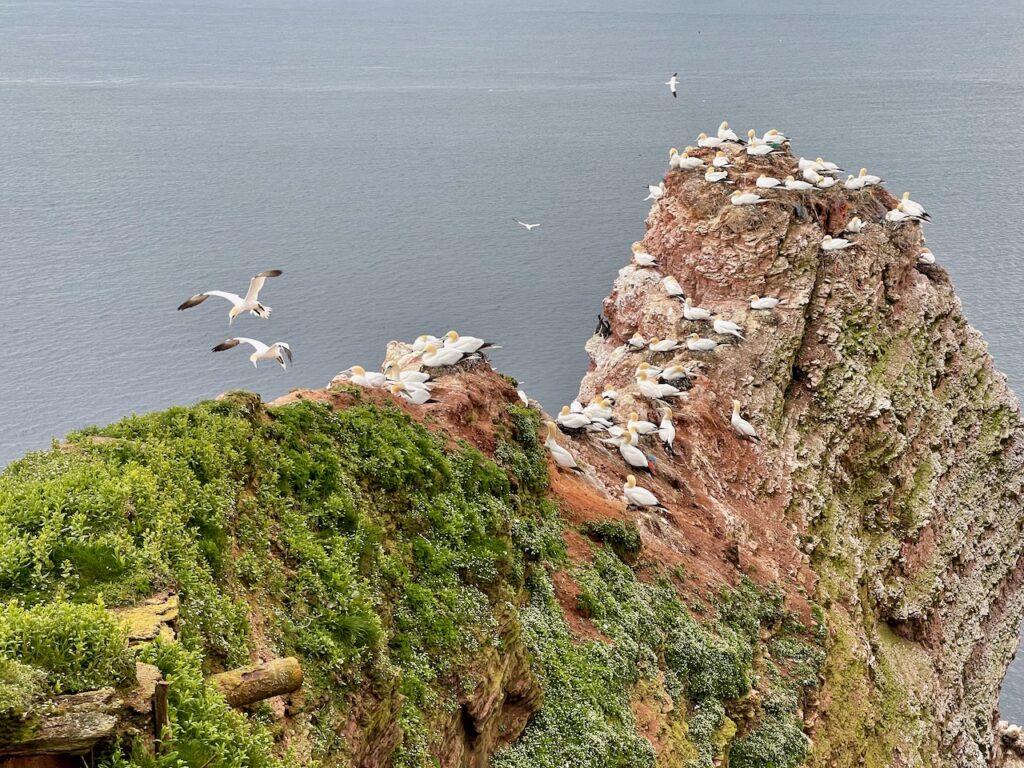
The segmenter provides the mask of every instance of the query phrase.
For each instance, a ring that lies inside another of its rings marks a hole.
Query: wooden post
[[[161,680],[156,683],[153,698],[153,710],[154,730],[157,753],[163,752],[164,741],[169,735],[170,726],[168,712],[168,689],[169,685],[165,680]]]

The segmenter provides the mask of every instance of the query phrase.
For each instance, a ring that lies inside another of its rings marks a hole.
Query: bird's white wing
[[[240,304],[243,301],[241,297],[233,293],[215,290],[211,290],[192,296],[178,307],[179,311],[199,305],[210,296],[214,296],[226,299],[234,305]]]
[[[243,337],[237,337],[228,339],[214,347],[212,351],[224,351],[235,347],[243,343],[251,346],[259,353],[265,353],[269,348],[267,345],[260,341],[254,339]]]
[[[646,506],[659,506],[659,502],[656,496],[650,491],[637,485],[632,491],[634,498],[634,500]]]
[[[250,302],[256,301],[259,293],[263,286],[267,278],[281,276],[282,270],[273,269],[275,270],[267,270],[258,274],[251,279],[247,293],[245,297],[245,301]]]

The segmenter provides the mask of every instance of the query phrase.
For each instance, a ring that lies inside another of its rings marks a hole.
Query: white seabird
[[[713,321],[713,328],[716,334],[732,335],[742,340],[746,340],[742,334],[743,328],[734,322],[718,318]]]
[[[712,161],[712,165],[716,168],[720,168],[733,167],[729,161],[730,159],[724,152],[718,151]]]
[[[749,299],[751,308],[757,310],[771,310],[786,301],[773,297],[760,297],[755,294],[750,296]]]
[[[632,247],[633,260],[639,267],[659,267],[660,265],[655,258],[643,250],[643,245],[639,242],[635,242]]]
[[[559,414],[555,420],[561,427],[571,430],[578,430],[588,428],[592,423],[592,418],[581,412],[577,413],[570,410],[570,406],[563,406]]]
[[[843,231],[853,234],[858,234],[863,230],[865,223],[858,217],[853,217],[846,225]]]
[[[668,85],[672,94],[673,98],[677,98],[678,72],[672,74],[672,78],[664,84]]]
[[[630,466],[639,470],[651,473],[650,464],[646,454],[639,448],[631,443],[636,434],[635,430],[627,430],[626,434],[619,438],[619,452],[625,462]]]
[[[712,183],[722,182],[729,183],[733,183],[728,180],[728,172],[723,169],[717,169],[713,167],[709,167],[704,176],[705,180]]]
[[[857,244],[855,242],[842,238],[833,238],[829,235],[826,234],[823,239],[821,245],[821,249],[826,252],[847,249]]]
[[[747,155],[754,156],[765,156],[778,151],[778,149],[772,145],[763,142],[756,144],[749,144],[745,150]]]
[[[657,186],[648,185],[649,195],[643,200],[645,201],[650,200],[655,202],[663,197],[665,193],[665,186],[664,182],[660,182]]]
[[[762,136],[762,140],[766,143],[780,147],[789,140],[782,132],[781,132],[776,129],[771,129]]]
[[[407,401],[417,405],[422,405],[429,402],[437,402],[431,399],[431,391],[422,385],[412,385],[399,381],[390,384],[390,392],[394,395],[399,396]]]
[[[430,379],[430,374],[424,371],[411,369],[403,371],[395,361],[387,361],[383,368],[384,374],[389,381],[397,381],[406,383],[427,384]]]
[[[741,404],[739,400],[734,399],[731,420],[732,427],[740,437],[753,440],[759,440],[758,436],[753,426],[740,415]]]
[[[259,360],[273,360],[279,363],[283,369],[287,370],[287,365],[292,362],[292,353],[288,344],[284,342],[276,342],[270,345],[254,339],[242,337],[237,337],[228,339],[213,347],[212,351],[217,352],[228,350],[244,343],[253,347],[254,351],[248,358],[256,368]]]
[[[744,143],[732,129],[731,130],[727,121],[723,121],[720,125],[717,132],[717,137],[723,141],[727,141],[740,144]]]
[[[634,412],[629,413],[629,418],[626,429],[628,430],[632,429],[640,435],[647,435],[658,431],[658,425],[646,420],[640,420],[638,412]]]
[[[517,389],[517,394],[524,407],[530,408],[530,402],[528,397],[524,390],[520,388],[521,389]]]
[[[413,352],[418,353],[423,352],[427,344],[431,344],[440,345],[442,340],[437,337],[432,335],[421,335],[413,342],[412,347]]]
[[[699,334],[693,333],[688,336],[686,344],[689,351],[713,351],[717,348],[718,343],[711,339],[705,338],[701,338]]]
[[[610,402],[600,397],[594,397],[588,405],[583,410],[583,414],[593,421],[600,420],[609,421],[613,418],[613,414]]]
[[[575,471],[582,473],[583,470],[579,467],[575,459],[570,452],[559,444],[556,439],[557,428],[554,422],[546,421],[547,433],[545,444],[555,463],[558,467]]]
[[[533,229],[541,225],[539,223],[529,224],[522,221],[515,217],[512,217],[513,221],[514,221],[518,224],[523,227],[528,231]]]
[[[701,307],[692,305],[690,298],[688,296],[684,301],[683,315],[686,320],[695,321],[704,321],[712,319],[713,313],[708,309]]]
[[[907,214],[918,218],[925,221],[930,221],[931,218],[922,205],[910,199],[910,192],[904,192],[901,199],[902,209]]]
[[[820,189],[828,189],[836,185],[837,181],[836,179],[830,176],[821,176],[819,173],[818,179],[815,185]]]
[[[668,275],[661,282],[668,296],[675,298],[682,299],[684,298],[684,292],[677,280],[674,276]]]
[[[701,132],[698,136],[697,143],[699,147],[706,148],[718,148],[722,146],[723,140],[717,137],[710,137],[705,133]]]
[[[659,382],[652,380],[646,372],[638,372],[636,382],[641,393],[649,399],[656,400],[663,400],[669,397],[688,397],[687,393],[669,384]]]
[[[637,331],[624,345],[632,351],[641,351],[647,347],[647,340]]]
[[[670,149],[670,168],[677,168],[681,170],[692,170],[700,168],[704,166],[704,162],[701,158],[689,156],[689,153],[694,150],[692,146],[687,146],[681,154],[674,147]]]
[[[782,185],[782,181],[776,178],[764,175],[758,177],[755,183],[757,188],[762,189],[771,189]]]
[[[650,507],[668,511],[659,501],[655,495],[650,491],[637,485],[635,475],[629,474],[623,488],[623,494],[627,502],[627,506],[642,508]]]
[[[768,200],[761,198],[758,194],[750,192],[744,192],[736,191],[731,195],[730,200],[733,206],[753,205],[768,202]]]
[[[233,322],[234,318],[247,311],[256,316],[266,319],[271,315],[271,308],[261,304],[258,300],[258,296],[267,278],[280,276],[283,270],[273,269],[264,271],[252,277],[245,297],[238,296],[237,294],[216,290],[207,291],[194,295],[177,307],[179,311],[199,305],[209,297],[214,296],[227,299],[233,306],[229,311],[229,325]]]
[[[898,224],[908,220],[913,221],[920,221],[918,219],[905,212],[901,201],[897,206],[897,207],[887,212],[884,218],[888,222]]]
[[[844,184],[845,189],[853,191],[864,189],[865,184],[862,178],[849,175]]]
[[[653,337],[648,344],[648,348],[650,351],[659,353],[664,352],[669,352],[678,349],[681,345],[676,339],[660,339],[657,337]]]
[[[814,185],[806,181],[800,180],[795,180],[793,176],[787,176],[783,183],[785,189],[796,191],[806,191],[814,188]]]
[[[434,343],[427,343],[421,355],[422,364],[428,367],[439,367],[457,364],[466,354],[459,349],[451,346],[444,346],[439,349]]]
[[[674,454],[674,444],[676,433],[673,418],[672,409],[668,407],[664,407],[661,412],[662,418],[657,433],[664,445],[667,453]]]
[[[692,371],[688,368],[679,364],[674,364],[661,371],[658,375],[662,380],[669,383],[683,379],[688,379],[692,377]]]
[[[932,265],[936,263],[935,255],[928,248],[924,248],[918,255],[918,262],[924,265]]]
[[[464,354],[472,354],[479,351],[487,349],[499,349],[501,348],[493,343],[477,337],[467,336],[460,336],[455,330],[451,330],[446,333],[443,345],[446,348],[456,349]]]
[[[356,385],[368,388],[385,388],[388,384],[387,379],[384,373],[372,371],[368,372],[365,368],[359,365],[354,365],[340,373],[347,375],[350,381]]]
[[[876,175],[868,174],[867,169],[865,168],[860,168],[859,176],[864,186],[872,186],[884,183],[884,180]]]

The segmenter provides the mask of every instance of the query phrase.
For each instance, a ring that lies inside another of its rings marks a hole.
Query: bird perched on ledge
[[[662,505],[654,494],[650,491],[637,485],[635,475],[629,474],[623,489],[623,493],[628,506],[643,508],[650,507],[667,511],[667,508]]]

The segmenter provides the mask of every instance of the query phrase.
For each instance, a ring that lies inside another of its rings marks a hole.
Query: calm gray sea
[[[681,147],[725,118],[737,129],[778,127],[794,138],[797,154],[826,156],[853,170],[864,164],[927,205],[936,221],[927,228],[929,245],[956,280],[965,308],[1018,392],[1024,391],[1024,349],[1019,297],[1024,287],[1021,123],[1024,119],[1024,4],[1016,0],[824,3],[789,0],[689,4],[650,0],[638,11],[609,0],[531,3],[441,0],[6,0],[0,8],[0,316],[4,361],[0,369],[0,465],[72,429],[244,387],[275,397],[296,386],[318,386],[349,364],[378,365],[386,341],[455,328],[502,342],[493,360],[550,409],[571,398],[587,363],[583,347],[614,276],[643,230],[645,185],[661,178],[671,144]],[[272,321],[243,317],[232,332],[293,343],[295,368],[251,368],[241,351],[214,356],[208,349],[229,334],[225,302],[215,299],[185,314],[173,310],[186,296],[211,287],[243,292],[249,275],[270,266],[286,270],[262,296],[276,310]],[[1024,663],[1004,685],[1004,715],[1024,722]],[[663,82],[679,70],[680,98],[672,101]],[[543,223],[526,233],[510,217]]]

